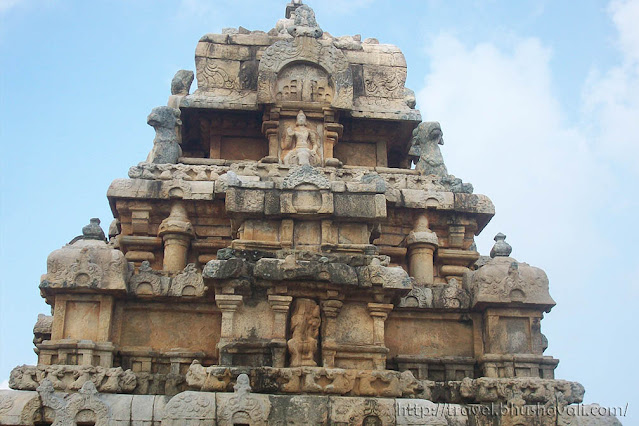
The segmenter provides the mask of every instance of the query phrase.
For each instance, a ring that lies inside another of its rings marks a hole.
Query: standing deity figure
[[[292,338],[288,340],[287,344],[291,358],[290,363],[290,367],[305,366],[316,366],[315,356],[317,351],[317,340],[320,324],[320,312],[319,307],[316,302],[310,299],[303,298],[299,298],[294,301],[294,309],[291,318],[291,328]]]
[[[421,122],[413,132],[409,154],[416,163],[416,170],[422,171],[426,174],[431,174],[442,177],[449,176],[440,150],[439,145],[443,145],[443,134],[439,122]]]
[[[286,155],[283,160],[284,164],[291,165],[307,165],[316,166],[320,164],[319,145],[318,137],[317,133],[308,126],[306,116],[301,109],[297,116],[295,126],[287,127],[282,149],[292,149]]]

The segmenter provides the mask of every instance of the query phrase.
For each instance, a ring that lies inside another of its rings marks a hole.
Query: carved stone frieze
[[[195,361],[190,367],[186,377],[189,387],[194,390],[222,392],[229,391],[239,375],[245,372],[251,376],[256,392],[280,393],[300,393],[336,395],[391,397],[410,397],[420,394],[423,388],[420,382],[408,371],[400,372],[388,370],[353,370],[337,368],[307,367],[275,368],[271,367],[251,368],[214,366],[204,367]]]
[[[496,379],[483,377],[476,379],[465,378],[460,382],[448,382],[450,388],[458,388],[458,393],[462,401],[469,403],[509,403],[522,402],[526,404],[549,404],[561,407],[569,404],[582,403],[585,391],[583,386],[579,383],[562,380],[556,380],[533,378],[520,378]]]
[[[52,365],[43,365],[33,366],[23,365],[13,369],[10,376],[9,384],[12,389],[23,390],[34,390],[46,380],[56,391],[77,391],[88,381],[92,382],[102,393],[132,393],[137,385],[136,375],[130,370],[124,370],[120,367],[114,368],[106,368],[98,366]]]

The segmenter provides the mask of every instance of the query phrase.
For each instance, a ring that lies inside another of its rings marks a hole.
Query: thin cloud
[[[7,12],[12,9],[21,4],[26,3],[26,0],[0,0],[0,13],[4,13]]]
[[[417,97],[424,120],[441,122],[445,141],[442,151],[450,172],[474,184],[476,192],[487,194],[496,204],[496,215],[478,239],[479,250],[486,254],[492,245],[492,236],[499,231],[506,233],[513,248],[513,257],[546,269],[551,283],[550,291],[559,305],[542,325],[551,343],[547,353],[570,361],[559,366],[558,377],[582,381],[588,390],[587,397],[604,404],[633,393],[618,367],[604,380],[588,372],[608,368],[607,359],[592,355],[594,342],[587,336],[606,335],[617,358],[630,360],[634,344],[624,336],[624,312],[631,312],[638,288],[628,228],[639,205],[636,186],[629,174],[637,174],[639,153],[639,25],[639,0],[612,2],[609,8],[611,19],[617,30],[617,43],[621,57],[619,63],[593,73],[584,84],[583,111],[576,122],[568,122],[561,103],[553,89],[552,49],[536,38],[520,38],[506,48],[495,43],[466,43],[456,36],[441,34],[430,42],[427,51],[431,68]],[[603,313],[614,309],[618,314],[613,316]],[[588,315],[589,312],[602,312],[602,316]]]
[[[616,64],[608,69],[592,71],[583,91],[584,105],[584,122],[588,124],[599,155],[613,162],[622,168],[619,172],[637,176],[639,172],[639,31],[639,0],[631,1],[613,1],[608,9],[617,32],[616,45],[621,55],[620,63]]]

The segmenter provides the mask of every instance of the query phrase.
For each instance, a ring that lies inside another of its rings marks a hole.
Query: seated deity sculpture
[[[283,163],[289,165],[305,165],[318,166],[321,162],[321,158],[318,152],[320,146],[317,133],[310,128],[307,123],[306,116],[301,109],[297,116],[295,125],[287,128],[284,140],[282,146],[283,149],[292,149],[284,156]]]

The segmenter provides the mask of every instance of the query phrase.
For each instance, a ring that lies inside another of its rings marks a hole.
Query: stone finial
[[[171,83],[171,95],[188,95],[190,90],[191,85],[194,79],[194,75],[193,71],[187,70],[178,70],[174,76]]]
[[[507,236],[502,233],[498,233],[494,238],[495,243],[490,253],[490,258],[501,257],[507,257],[512,253],[512,248],[505,240]]]
[[[313,9],[307,5],[301,4],[295,10],[295,16],[294,25],[288,28],[289,34],[295,37],[300,36],[306,36],[315,38],[319,38],[323,35],[323,31],[317,23]]]
[[[180,118],[180,109],[164,106],[154,107],[147,119],[147,123],[154,128],[156,132],[156,136],[153,142],[154,145],[147,158],[147,162],[160,164],[165,163],[175,164],[182,153],[179,143],[176,128],[182,125]]]
[[[90,223],[82,228],[82,232],[83,234],[82,239],[89,240],[93,240],[106,241],[105,233],[100,226],[100,218],[91,218]]]

